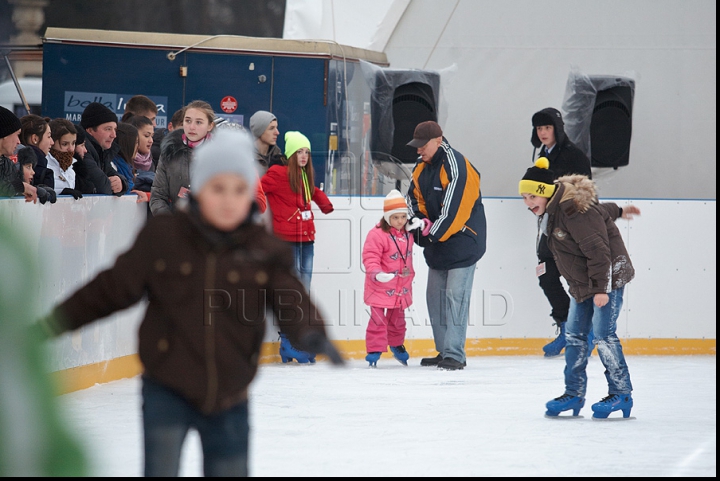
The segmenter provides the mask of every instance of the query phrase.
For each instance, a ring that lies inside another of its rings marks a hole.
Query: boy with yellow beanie
[[[560,177],[555,183],[546,158],[540,158],[525,174],[519,184],[519,192],[529,210],[534,214],[543,218],[539,228],[548,238],[548,246],[556,261],[559,271],[568,283],[571,297],[568,319],[566,323],[565,371],[565,393],[546,403],[546,417],[558,417],[561,412],[572,410],[575,417],[586,402],[588,335],[593,332],[600,359],[604,366],[608,383],[608,396],[592,406],[593,418],[604,419],[612,412],[621,410],[624,419],[628,419],[633,406],[632,385],[620,342],[616,333],[617,320],[622,307],[624,286],[633,279],[635,272],[615,220],[620,217],[628,220],[641,211],[631,204],[623,208],[614,203],[599,203],[595,183],[585,175],[571,175]]]

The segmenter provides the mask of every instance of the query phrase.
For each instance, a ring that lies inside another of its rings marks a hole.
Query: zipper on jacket
[[[296,211],[294,211],[292,215],[286,220],[289,221],[296,215],[296,214],[300,212],[300,209],[298,208],[297,207]]]
[[[217,367],[215,359],[215,326],[209,318],[208,323],[205,329],[205,343],[206,365],[208,380],[206,401],[203,411],[207,413],[211,412],[216,403],[218,388],[218,382]],[[216,274],[216,265],[217,259],[215,253],[210,253],[207,258],[206,267],[206,279],[205,286],[207,291],[214,288],[214,282]]]

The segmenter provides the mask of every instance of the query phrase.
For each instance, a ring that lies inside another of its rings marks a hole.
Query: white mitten
[[[395,274],[393,273],[379,272],[375,277],[377,281],[385,283],[390,281],[391,280],[395,277]]]
[[[417,217],[413,217],[412,220],[406,223],[406,230],[411,231],[420,228],[424,226],[424,224],[421,218]]]

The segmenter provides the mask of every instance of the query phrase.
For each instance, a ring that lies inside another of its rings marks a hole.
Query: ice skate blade
[[[621,416],[619,417],[612,417],[602,418],[594,417],[593,415],[592,419],[593,421],[604,422],[610,422],[625,421],[636,420],[636,416],[630,416],[626,418]]]
[[[565,421],[583,419],[584,417],[583,415],[579,415],[575,416],[571,415],[558,415],[554,416],[546,414],[543,416],[548,419],[557,420],[561,420]]]

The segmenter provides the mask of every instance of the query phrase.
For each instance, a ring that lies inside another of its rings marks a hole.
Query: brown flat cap
[[[417,148],[423,147],[430,140],[434,138],[442,137],[443,133],[441,128],[435,121],[426,121],[417,125],[414,131],[413,139],[405,145],[412,147]]]

